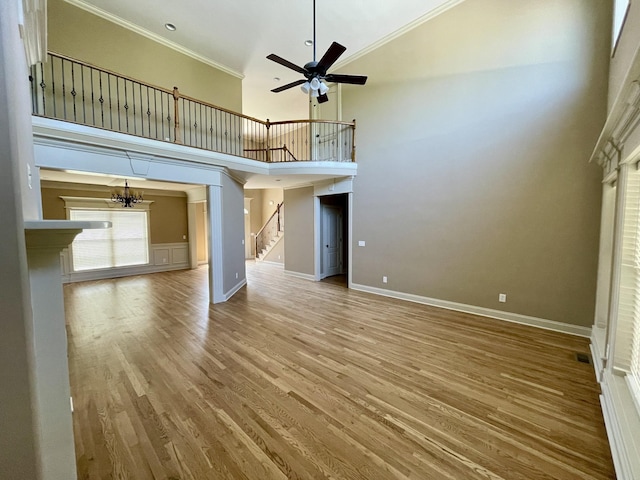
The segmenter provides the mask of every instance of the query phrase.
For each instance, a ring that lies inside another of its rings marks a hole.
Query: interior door
[[[327,205],[322,205],[322,270],[321,274],[322,278],[330,276],[337,275],[342,273],[342,211],[340,207]]]

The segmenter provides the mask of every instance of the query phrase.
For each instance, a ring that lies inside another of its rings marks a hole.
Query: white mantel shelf
[[[111,222],[103,221],[81,221],[59,220],[35,220],[35,221],[24,221],[25,232],[25,236],[27,248],[66,248],[73,240],[78,233],[85,229],[104,229],[111,228]]]
[[[61,220],[38,220],[34,221],[24,221],[25,230],[55,230],[78,229],[102,229],[111,227],[111,222],[103,221],[83,221]]]

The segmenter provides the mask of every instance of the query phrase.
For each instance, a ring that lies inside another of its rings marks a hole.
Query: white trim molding
[[[598,383],[602,382],[604,369],[606,333],[606,328],[600,328],[595,325],[592,328],[590,340],[590,348],[595,372]]]
[[[600,399],[606,428],[617,478],[619,480],[636,480],[640,478],[640,435],[640,416],[631,396],[629,389],[623,376],[616,375],[606,370],[601,384],[602,392]]]
[[[248,283],[246,279],[247,278],[243,279],[237,284],[233,287],[227,292],[223,295],[225,303],[228,300],[243,287]]]
[[[20,34],[23,40],[27,62],[29,66],[42,62],[46,59],[47,49],[47,0],[22,0],[22,8],[20,12],[19,25]]]
[[[311,281],[317,281],[315,275],[311,274],[301,273],[303,272],[297,272],[285,269],[283,274],[298,278]]]
[[[580,326],[529,316],[482,307],[464,304],[406,293],[389,290],[358,284],[352,284],[351,287],[355,290],[413,302],[476,315],[544,329],[588,338],[591,334],[591,328]]]

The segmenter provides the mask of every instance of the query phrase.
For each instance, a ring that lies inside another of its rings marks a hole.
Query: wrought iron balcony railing
[[[355,122],[309,120],[274,122],[264,121],[234,112],[181,94],[176,86],[171,90],[149,84],[85,63],[54,53],[49,53],[47,62],[32,66],[30,77],[33,115],[56,119],[127,134],[268,162],[313,161],[330,161],[355,162]]]

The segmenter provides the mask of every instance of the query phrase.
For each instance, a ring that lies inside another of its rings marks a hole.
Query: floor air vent
[[[578,362],[589,364],[592,364],[591,357],[589,354],[581,353],[576,353],[575,355]]]

